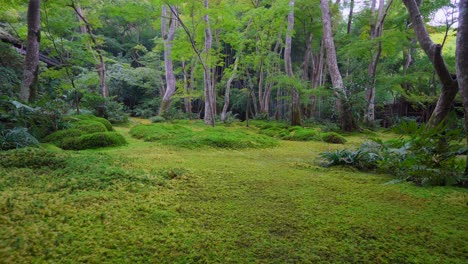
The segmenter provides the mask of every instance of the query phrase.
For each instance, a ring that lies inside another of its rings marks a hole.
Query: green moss
[[[193,130],[186,126],[169,124],[153,124],[151,125],[140,125],[136,126],[130,130],[130,134],[136,138],[145,140],[146,141],[156,141],[168,145],[172,145],[187,148],[195,148],[203,146],[209,146],[219,148],[241,149],[242,148],[262,148],[275,146],[278,143],[274,139],[261,135],[252,134],[245,131],[222,127],[217,127],[213,128],[205,126],[196,127]]]
[[[108,131],[106,127],[101,123],[96,121],[88,120],[84,120],[80,121],[73,123],[71,127],[78,130],[82,131],[84,134],[89,133],[105,132]]]
[[[294,130],[291,134],[288,139],[295,141],[303,141],[320,140],[320,137],[319,132],[309,128],[301,128]]]
[[[105,118],[97,117],[93,115],[72,115],[74,116],[69,116],[65,117],[65,120],[75,123],[81,121],[91,121],[98,122],[104,125],[107,131],[114,131],[112,124],[106,119]]]
[[[19,168],[31,168],[36,169],[44,167],[54,168],[65,167],[64,154],[39,148],[23,148],[2,152],[0,152],[0,167],[8,168],[12,167]]]
[[[63,141],[62,148],[69,150],[76,150],[91,149],[105,147],[112,147],[125,145],[127,143],[124,137],[118,133],[114,132],[96,132],[98,133],[87,134],[74,138],[67,138]]]
[[[283,141],[277,148],[236,150],[219,148],[204,149],[170,148],[164,145],[150,143],[128,137],[129,146],[68,153],[67,166],[56,169],[45,167],[38,169],[9,167],[0,169],[0,207],[1,217],[0,262],[17,263],[49,262],[98,263],[377,263],[466,263],[466,228],[468,192],[465,188],[440,187],[422,188],[407,183],[389,184],[391,177],[339,168],[325,169],[311,163],[319,152],[340,147],[320,141]],[[357,144],[366,138],[362,135],[351,137]],[[126,136],[129,128],[117,127],[118,132]],[[199,126],[189,126],[193,131],[201,131]],[[247,133],[253,130],[236,128]]]
[[[72,138],[81,136],[81,135],[85,132],[77,128],[72,128],[74,129],[70,129],[60,130],[55,132],[49,135],[45,138],[44,137],[43,142],[49,142],[54,144],[58,146],[61,146],[65,138]]]
[[[343,144],[347,142],[347,141],[344,137],[337,133],[333,132],[328,132],[326,133],[322,133],[322,140],[328,143],[337,144]]]

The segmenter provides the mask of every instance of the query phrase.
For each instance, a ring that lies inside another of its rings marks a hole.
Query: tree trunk
[[[29,3],[27,17],[28,28],[27,47],[25,60],[24,65],[23,79],[21,88],[20,93],[20,99],[25,102],[34,101],[37,91],[37,87],[39,66],[39,57],[40,35],[40,8],[41,0],[30,0]]]
[[[434,44],[429,35],[426,29],[420,13],[419,8],[415,0],[402,0],[407,8],[414,27],[415,33],[419,43],[433,65],[442,85],[441,94],[429,121],[429,126],[436,126],[442,122],[449,113],[452,107],[452,104],[458,90],[458,83],[455,77],[448,71],[441,53],[441,45]]]
[[[459,7],[459,15],[458,22],[459,24],[457,32],[456,49],[456,57],[457,79],[459,85],[459,89],[462,97],[465,114],[465,130],[465,134],[468,135],[468,60],[465,58],[468,58],[468,0],[460,0]],[[465,171],[465,175],[468,175],[468,156],[467,158],[467,165]]]
[[[204,18],[205,24],[205,50],[206,56],[204,68],[204,84],[205,106],[205,113],[204,120],[205,124],[215,126],[215,107],[214,94],[213,92],[214,90],[212,86],[211,71],[210,67],[207,64],[211,49],[212,45],[212,37],[210,25],[209,20],[209,16],[205,14]],[[207,10],[209,6],[209,0],[204,0],[204,5]]]
[[[354,0],[351,0],[350,3],[350,8],[348,17],[347,30],[347,34],[350,34],[351,30],[353,14],[354,4]]]
[[[159,112],[159,115],[162,116],[167,112],[171,105],[172,97],[176,90],[176,82],[173,70],[173,64],[171,54],[175,32],[176,27],[175,22],[172,18],[172,14],[169,18],[169,30],[167,30],[167,25],[166,20],[167,14],[167,10],[164,4],[162,8],[161,25],[161,31],[163,35],[164,43],[164,58],[165,66],[166,88],[165,93],[162,100]]]
[[[107,72],[104,58],[102,54],[102,50],[98,46],[98,44],[92,32],[91,26],[85,17],[80,6],[76,4],[72,0],[70,7],[72,7],[77,15],[79,20],[83,23],[80,27],[80,29],[84,35],[87,33],[90,37],[93,44],[96,49],[96,51],[98,58],[94,57],[96,61],[96,69],[98,73],[100,80],[100,84],[102,96],[106,99],[109,95],[109,93],[106,80]]]
[[[289,0],[289,6],[290,10],[288,16],[288,24],[285,45],[284,59],[285,63],[285,69],[286,73],[290,78],[294,78],[292,66],[291,52],[292,48],[292,37],[294,26],[294,0]],[[299,93],[295,87],[291,87],[292,104],[291,115],[291,125],[294,126],[302,125],[301,111],[300,104],[300,100]]]
[[[379,61],[382,50],[382,46],[380,40],[377,44],[377,50],[373,54],[370,62],[368,68],[368,80],[366,92],[367,106],[367,110],[364,116],[364,121],[371,125],[375,120],[375,101],[376,89],[375,85],[378,61]],[[383,28],[386,15],[393,1],[394,0],[390,0],[388,3],[384,14],[384,0],[379,0],[378,15],[377,19],[371,18],[374,22],[371,23],[371,34],[370,38],[373,39],[381,37],[383,33]],[[373,17],[375,13],[375,10],[372,10]],[[375,7],[375,3],[373,6]]]
[[[221,115],[221,122],[225,122],[228,108],[229,107],[230,99],[230,93],[231,85],[233,81],[236,77],[237,70],[238,66],[239,59],[239,55],[235,58],[234,67],[231,75],[227,82],[226,87],[224,99],[224,104]]]
[[[338,98],[338,109],[340,113],[341,125],[341,129],[345,131],[352,131],[357,128],[351,109],[343,82],[341,73],[340,72],[338,66],[334,41],[332,33],[331,16],[328,0],[321,0],[322,21],[323,27],[323,35],[325,47],[327,54],[327,63],[333,87],[335,89],[335,93]]]

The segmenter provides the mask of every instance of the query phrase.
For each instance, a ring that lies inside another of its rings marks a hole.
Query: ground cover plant
[[[60,150],[26,149],[1,152],[0,175],[0,261],[6,263],[59,262],[123,263],[128,262],[186,263],[351,263],[466,263],[467,250],[466,227],[468,194],[466,189],[450,187],[421,188],[409,183],[388,184],[392,177],[337,167],[329,169],[314,165],[313,160],[322,152],[343,147],[318,141],[282,141],[274,148],[250,148],[239,150],[220,148],[179,148],[136,139],[129,135],[131,128],[117,126],[117,132],[124,135],[129,144],[123,147],[73,152]],[[357,144],[365,140],[361,134],[348,137],[349,144]],[[199,125],[185,127],[197,130]],[[225,129],[239,130],[239,126]]]
[[[259,121],[254,121],[252,125],[260,129],[259,133],[265,135],[276,138],[285,140],[300,141],[319,141],[321,140],[328,143],[337,144],[344,144],[346,141],[345,137],[335,132],[323,132],[318,129],[310,127],[290,126],[284,123]]]
[[[250,132],[244,129],[230,129],[226,127],[209,127],[197,125],[191,127],[186,124],[180,122],[176,124],[164,123],[137,125],[130,130],[130,133],[133,137],[147,141],[159,142],[163,144],[189,148],[195,148],[203,146],[208,146],[218,148],[238,149],[249,148],[263,148],[277,146],[277,140],[266,136]]]
[[[112,147],[125,145],[126,141],[124,137],[118,133],[114,131],[112,124],[106,119],[90,115],[76,115],[72,116],[67,116],[63,118],[65,122],[69,122],[68,128],[57,131],[45,137],[42,141],[47,143],[51,143],[61,148],[69,150],[77,150],[107,147]]]

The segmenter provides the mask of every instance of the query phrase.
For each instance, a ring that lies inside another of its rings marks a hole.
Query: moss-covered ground
[[[60,157],[64,156],[65,162],[53,167],[25,168],[0,168],[0,263],[287,263],[468,263],[468,191],[462,188],[443,187],[421,188],[408,183],[390,183],[391,177],[341,168],[326,169],[313,164],[319,152],[344,147],[317,141],[306,142],[280,141],[277,147],[239,150],[205,147],[191,149],[135,139],[129,136],[130,127],[116,127],[117,131],[124,135],[129,144],[121,147],[71,152],[51,148]],[[365,136],[355,135],[346,137],[348,147],[364,140]]]

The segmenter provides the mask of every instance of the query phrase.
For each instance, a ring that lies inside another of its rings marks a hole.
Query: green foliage
[[[347,140],[341,135],[337,133],[333,132],[326,132],[328,133],[323,133],[321,136],[323,141],[327,142],[328,143],[339,144],[343,144],[347,142]]]
[[[140,125],[133,127],[130,131],[130,133],[133,137],[147,141],[156,141],[164,144],[177,146],[187,148],[195,148],[205,146],[209,146],[217,148],[239,149],[248,148],[264,148],[276,146],[277,142],[273,139],[265,136],[252,134],[241,130],[231,129],[223,127],[218,127],[214,128],[210,127],[201,127],[194,130],[187,126],[159,123],[160,124],[144,125]]]
[[[112,131],[114,130],[111,123],[107,119],[99,117],[92,115],[75,115],[71,116],[68,116],[66,120],[71,121],[76,121],[80,120],[85,121],[98,122],[104,125],[107,131]],[[79,122],[77,123],[82,123],[80,122]]]
[[[364,142],[357,150],[347,150],[327,152],[320,154],[324,161],[322,163],[327,166],[342,165],[347,165],[355,167],[359,169],[377,169],[394,175],[403,180],[411,181],[419,185],[451,185],[460,183],[467,180],[463,175],[464,163],[458,156],[467,154],[468,150],[460,144],[461,139],[459,130],[448,129],[446,125],[441,125],[431,128],[412,122],[404,122],[396,129],[406,135],[398,140],[391,140],[387,142],[377,141]]]
[[[0,167],[7,168],[26,168],[37,169],[46,167],[52,169],[56,169],[65,167],[66,165],[65,158],[66,160],[66,155],[59,153],[47,150],[40,148],[21,148],[23,149],[8,150],[10,151],[0,152]]]
[[[29,133],[26,128],[16,127],[12,129],[0,130],[0,150],[5,150],[22,148],[30,146],[36,146],[40,143],[36,138]]]
[[[85,134],[78,137],[69,137],[64,139],[61,148],[68,150],[75,150],[92,149],[104,147],[112,147],[121,146],[127,144],[125,138],[120,134],[116,132],[96,132],[98,133]]]

